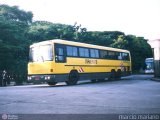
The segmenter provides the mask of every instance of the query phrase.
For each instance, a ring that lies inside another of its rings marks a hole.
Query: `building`
[[[154,57],[154,77],[156,78],[160,78],[160,39],[155,39],[157,40],[149,40],[148,42],[152,49]]]

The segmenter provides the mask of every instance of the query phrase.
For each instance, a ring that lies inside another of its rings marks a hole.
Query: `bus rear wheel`
[[[120,69],[118,69],[116,73],[116,79],[121,79],[121,74],[122,74]]]
[[[108,79],[111,80],[115,80],[116,76],[116,71],[113,69],[112,68],[111,73]]]
[[[77,84],[77,83],[79,79],[79,75],[77,71],[75,70],[74,70],[70,72],[68,80],[66,82],[67,85],[73,85]]]

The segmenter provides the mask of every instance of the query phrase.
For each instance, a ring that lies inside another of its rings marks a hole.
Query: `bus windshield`
[[[154,63],[153,58],[146,58],[145,62],[146,66],[145,73],[154,73]]]
[[[53,59],[52,45],[44,45],[42,46],[38,46],[30,48],[29,58],[31,62],[41,62],[54,60]]]
[[[146,59],[146,69],[153,69],[153,59]]]

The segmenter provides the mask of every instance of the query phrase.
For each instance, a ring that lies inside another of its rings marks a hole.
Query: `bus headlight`
[[[45,80],[50,80],[50,76],[45,76]]]
[[[32,79],[29,75],[28,78],[28,80],[31,80]]]

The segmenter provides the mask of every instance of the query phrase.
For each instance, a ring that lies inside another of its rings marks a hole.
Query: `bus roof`
[[[147,58],[146,57],[145,62],[153,62],[153,58]]]
[[[146,58],[146,60],[149,59],[153,60],[153,58]]]
[[[61,44],[70,45],[82,47],[94,48],[104,50],[109,50],[123,52],[130,52],[127,50],[121,49],[109,47],[102,46],[90,44],[78,42],[69,41],[65,40],[57,39],[53,39],[55,40],[49,40],[36,43],[33,44],[29,47],[33,47],[41,45],[50,44],[58,43]]]

